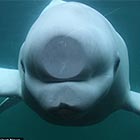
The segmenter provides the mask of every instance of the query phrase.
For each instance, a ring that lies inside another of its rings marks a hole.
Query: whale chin
[[[82,111],[78,108],[77,107],[69,106],[69,105],[64,103],[60,103],[59,106],[50,108],[48,111],[48,112],[53,118],[58,119],[62,121],[69,121],[67,122],[74,120],[76,120],[78,116],[78,119]]]

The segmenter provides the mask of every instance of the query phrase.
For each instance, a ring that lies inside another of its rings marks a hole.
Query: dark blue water
[[[140,140],[140,116],[124,111],[119,111],[115,113],[110,116],[104,121],[96,125],[88,127],[66,127],[56,126],[48,123],[43,120],[35,113],[23,103],[21,103],[0,114],[0,136],[15,136],[24,137],[25,140],[78,140],[130,140]],[[12,0],[1,0],[0,3],[0,67],[17,68],[18,55],[20,47],[23,42],[30,27],[36,19],[42,10],[50,1],[44,0],[40,1],[34,0]],[[104,15],[106,15],[107,19],[111,22],[117,31],[119,32],[126,42],[128,48],[130,63],[130,75],[131,87],[136,91],[140,91],[140,2],[136,1],[107,1],[103,0],[97,1],[91,0],[87,1],[81,0],[85,3],[91,6],[99,11]]]

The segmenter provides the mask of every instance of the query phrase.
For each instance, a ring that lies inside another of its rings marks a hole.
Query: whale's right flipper
[[[21,79],[19,73],[19,71],[15,69],[10,69],[0,68],[0,97],[5,97],[4,102],[3,100],[0,104],[0,113],[16,104],[20,101],[21,101]]]
[[[10,69],[0,68],[0,97],[11,97],[15,96],[20,97],[21,95],[21,79],[19,73],[19,71],[15,69]]]

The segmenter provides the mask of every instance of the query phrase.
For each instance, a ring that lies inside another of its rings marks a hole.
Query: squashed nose
[[[81,101],[83,101],[83,100],[80,93],[76,91],[73,87],[74,83],[69,82],[66,82],[62,83],[58,83],[54,85],[57,85],[53,87],[56,88],[51,92],[53,93],[47,94],[46,98],[43,98],[45,105],[43,106],[47,106],[45,107],[49,108],[57,107],[61,108],[63,107],[64,108],[72,107],[76,106],[80,106]],[[44,97],[43,95],[42,97]]]
[[[72,78],[80,74],[82,70],[86,67],[86,56],[84,50],[81,45],[76,39],[66,36],[58,36],[49,41],[45,49],[45,59],[43,60],[45,65],[45,68],[49,75],[56,78],[61,79],[65,79]]]

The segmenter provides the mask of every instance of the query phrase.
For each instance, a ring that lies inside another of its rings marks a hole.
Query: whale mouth
[[[75,107],[70,106],[63,103],[61,103],[58,107],[54,107],[50,109],[49,110],[49,114],[51,114],[51,116],[57,119],[65,121],[74,120],[78,117],[81,111],[81,110]]]

